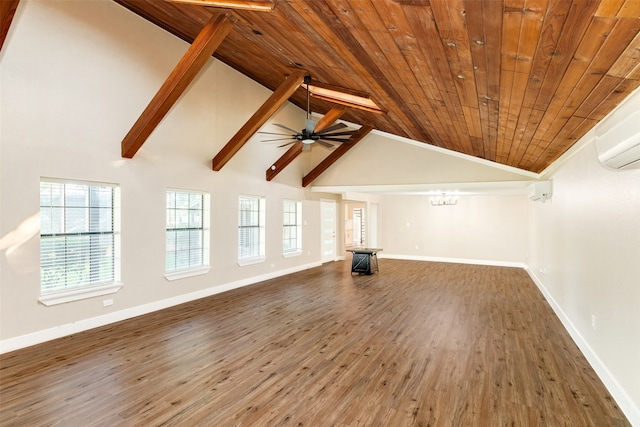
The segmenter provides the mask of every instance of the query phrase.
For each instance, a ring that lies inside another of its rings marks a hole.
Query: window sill
[[[285,258],[289,258],[299,256],[303,254],[302,250],[297,250],[295,251],[287,252],[283,253],[283,257]]]
[[[266,261],[266,257],[262,256],[258,257],[255,257],[243,259],[239,259],[238,261],[238,265],[240,266],[244,266],[256,264],[261,263]]]
[[[107,284],[88,287],[83,287],[65,291],[61,291],[43,295],[39,297],[38,301],[46,306],[51,306],[88,298],[112,294],[118,292],[123,285],[120,281]]]
[[[189,277],[206,274],[210,271],[210,266],[201,266],[199,267],[193,268],[180,270],[168,273],[164,276],[166,280],[171,281]]]

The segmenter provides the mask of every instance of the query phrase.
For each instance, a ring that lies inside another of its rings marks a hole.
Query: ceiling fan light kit
[[[306,74],[303,85],[306,89],[307,103],[305,127],[299,131],[279,123],[274,123],[274,125],[287,131],[291,132],[291,134],[278,133],[262,131],[258,133],[279,136],[276,138],[262,141],[267,142],[289,141],[277,147],[280,148],[299,142],[303,143],[303,151],[308,151],[313,143],[317,143],[327,148],[334,148],[334,144],[338,143],[349,143],[352,137],[358,130],[344,130],[348,126],[342,123],[338,123],[320,130],[316,130],[317,121],[311,119],[310,104],[310,90],[311,76]]]

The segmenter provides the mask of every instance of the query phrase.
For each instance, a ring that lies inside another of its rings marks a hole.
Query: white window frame
[[[287,258],[290,257],[302,255],[302,202],[298,200],[283,199],[283,257]]]
[[[210,269],[210,195],[205,192],[193,190],[174,189],[170,188],[166,190],[165,205],[166,216],[165,239],[165,278],[170,281],[208,273]],[[187,246],[179,249],[180,241],[179,235],[183,235],[187,233]],[[177,261],[180,253],[188,259],[187,263]]]
[[[123,285],[120,280],[121,270],[120,213],[120,189],[117,184],[82,181],[71,181],[43,177],[40,181],[40,239],[41,245],[40,252],[41,280],[39,302],[47,306],[60,304],[87,298],[111,294],[117,292]],[[45,275],[47,269],[51,275],[52,269],[58,269],[54,273],[62,283],[55,285],[47,285]],[[103,205],[104,201],[93,203],[101,198],[95,194],[103,191],[109,188],[110,200],[108,205]],[[63,247],[62,252],[56,252],[53,247],[44,242],[57,241]],[[72,274],[83,276],[87,281],[73,283]],[[54,201],[53,192],[55,188],[58,192],[59,198]],[[100,253],[106,253],[108,257],[99,257]],[[84,268],[81,263],[78,258],[84,258]],[[81,244],[88,239],[88,247]],[[105,280],[99,280],[106,273]]]
[[[266,198],[259,196],[254,196],[240,195],[238,207],[238,264],[242,266],[254,264],[266,261],[265,251],[266,235]]]

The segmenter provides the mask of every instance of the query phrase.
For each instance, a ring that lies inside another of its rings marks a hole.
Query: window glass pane
[[[238,242],[238,255],[239,259],[259,257],[264,256],[265,251],[264,238],[264,198],[245,196],[239,197],[239,219]]]
[[[202,198],[203,198],[201,194],[190,194],[190,196],[189,201],[190,199],[189,207],[190,209],[201,210],[202,208]]]
[[[40,184],[40,206],[51,206],[52,202],[51,192],[52,192],[52,183],[42,182]]]
[[[88,206],[88,191],[89,187],[87,185],[71,184],[65,184],[65,205],[68,207],[84,207]]]
[[[175,212],[175,222],[176,220],[175,228],[187,228],[189,225],[189,211],[184,209],[176,209]]]
[[[111,230],[113,226],[112,221],[113,221],[112,212],[111,208],[91,208],[89,211],[90,231],[95,232],[106,232]]]
[[[189,213],[189,227],[192,228],[202,228],[202,211],[200,210],[190,210]]]
[[[84,207],[67,207],[66,211],[65,222],[65,231],[68,233],[77,233],[84,232],[88,231],[88,208]]]
[[[187,193],[177,192],[176,195],[176,208],[179,209],[188,209],[189,207],[189,194]]]
[[[168,229],[172,229],[176,227],[176,213],[174,209],[167,209],[167,217],[166,228]]]
[[[301,250],[302,247],[301,242],[301,202],[297,201],[285,200],[283,204],[283,252],[292,252]]]
[[[180,230],[175,232],[176,244],[176,249],[177,251],[181,251],[188,250],[190,246],[189,241],[189,230],[183,230],[185,231]]]
[[[208,198],[206,194],[169,190],[167,194],[167,239],[166,268],[167,272],[199,266],[208,265],[208,232],[205,228],[205,216],[209,215]]]
[[[115,187],[74,183],[75,184],[42,181],[40,186],[41,218],[41,292],[45,293],[77,287],[116,281],[116,263],[120,258],[115,256],[119,249],[115,247],[114,201]]]
[[[89,191],[90,199],[90,206],[95,207],[112,208],[112,193],[111,188],[107,187],[90,187],[90,193]]]
[[[167,203],[166,207],[169,208],[175,208],[175,192],[171,191],[167,191]]]

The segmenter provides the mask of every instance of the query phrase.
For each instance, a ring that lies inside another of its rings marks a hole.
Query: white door
[[[321,249],[321,262],[335,261],[336,257],[336,202],[332,200],[321,200]]]

